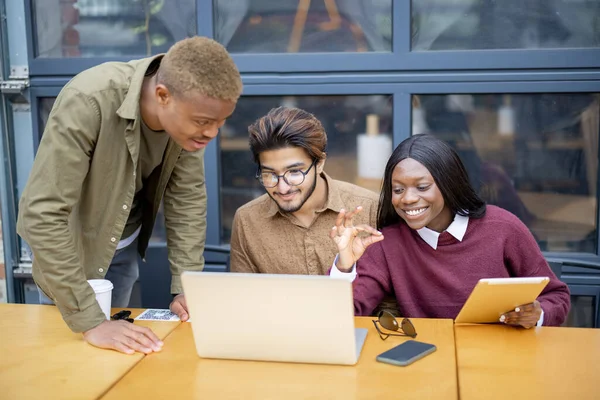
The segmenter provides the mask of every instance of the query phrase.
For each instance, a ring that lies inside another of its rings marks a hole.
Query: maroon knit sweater
[[[568,287],[553,274],[528,228],[513,214],[494,206],[487,206],[485,217],[478,219],[470,218],[465,236],[461,243],[446,231],[439,236],[437,251],[429,246],[417,233],[402,222],[383,229],[384,240],[370,246],[357,263],[357,277],[353,283],[355,315],[370,315],[387,293],[395,294],[403,317],[455,318],[480,278],[550,276],[550,281],[538,299],[544,312],[544,325],[559,325],[564,322],[570,307],[570,296]]]

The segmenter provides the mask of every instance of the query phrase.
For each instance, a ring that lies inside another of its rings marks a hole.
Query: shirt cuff
[[[351,271],[347,272],[342,272],[336,267],[336,263],[338,259],[339,255],[340,254],[337,254],[334,260],[332,267],[330,271],[330,276],[337,279],[343,279],[352,282],[355,280],[357,275],[356,270],[356,262],[353,266]]]
[[[57,306],[62,315],[65,322],[72,331],[78,333],[84,333],[91,329],[95,328],[103,322],[107,320],[106,316],[95,299],[94,300],[94,304],[87,308],[67,315],[68,311],[64,307]]]
[[[181,281],[181,276],[179,275],[172,275],[171,285],[170,290],[171,288],[171,294],[175,296],[176,295],[182,293],[183,293],[183,289]]]
[[[543,309],[542,309],[540,317],[536,325],[537,326],[542,326],[544,321],[544,313]]]

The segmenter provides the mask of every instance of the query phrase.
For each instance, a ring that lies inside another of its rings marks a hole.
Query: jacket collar
[[[117,111],[118,116],[125,119],[136,120],[139,116],[139,103],[145,75],[148,68],[153,61],[164,56],[164,54],[160,54],[158,55],[138,60],[133,60],[128,63],[136,69],[130,79],[130,85],[126,97]]]

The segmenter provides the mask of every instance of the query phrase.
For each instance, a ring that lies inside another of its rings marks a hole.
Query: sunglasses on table
[[[131,314],[131,311],[127,310],[122,310],[118,312],[111,316],[111,320],[124,320],[128,322],[133,323],[134,320],[131,318],[129,318]]]
[[[380,311],[378,314],[378,320],[372,320],[382,340],[386,340],[390,336],[408,336],[414,338],[418,335],[415,328],[411,321],[407,318],[402,319],[400,326],[394,316],[390,313],[386,311]],[[379,326],[380,326],[386,330],[393,332],[402,332],[400,333],[394,333],[382,332]]]

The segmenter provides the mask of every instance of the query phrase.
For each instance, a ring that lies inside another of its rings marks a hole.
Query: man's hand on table
[[[189,317],[187,306],[184,294],[179,294],[175,296],[169,308],[172,313],[177,314],[182,322],[188,321]]]
[[[96,347],[116,350],[128,354],[134,354],[136,351],[147,354],[160,351],[164,343],[148,328],[139,326],[123,320],[111,321],[106,320],[99,325],[85,332],[83,336],[86,341]]]

